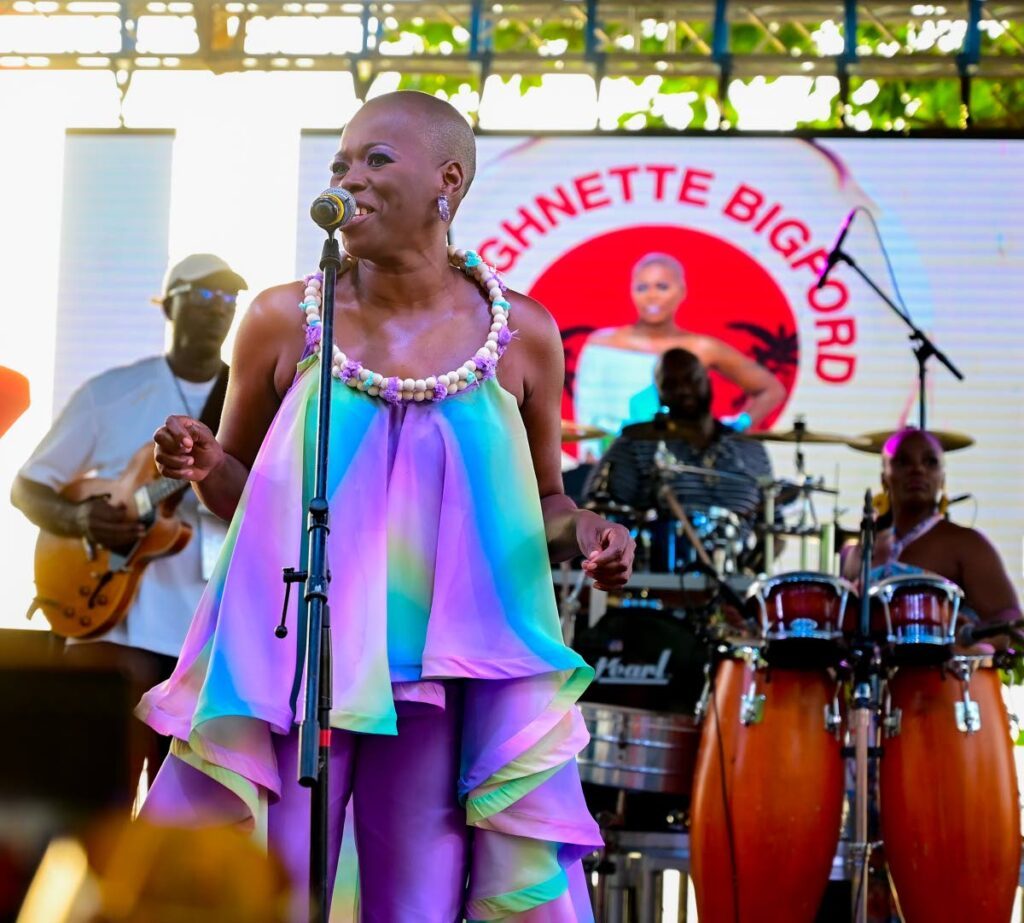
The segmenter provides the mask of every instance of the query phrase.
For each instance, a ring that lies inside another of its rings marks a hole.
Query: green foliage
[[[750,23],[735,23],[730,31],[730,52],[736,56],[753,53],[759,50],[764,40],[763,30],[757,25]]]
[[[1007,78],[990,80],[975,79],[972,83],[971,102],[971,112],[974,126],[980,128],[1005,128],[1020,129],[1024,128],[1024,79]]]
[[[935,79],[878,78],[879,93],[867,103],[851,105],[848,114],[859,126],[900,133],[923,129],[965,130],[967,126],[959,79],[953,76]],[[553,63],[561,55],[579,60],[585,49],[585,25],[581,18],[540,15],[523,18],[507,17],[492,21],[483,39],[498,60],[503,55],[520,56]],[[600,40],[605,51],[623,54],[614,41],[626,35],[638,36],[637,59],[650,58],[650,72],[633,72],[627,77],[638,87],[654,73],[657,56],[674,52],[697,56],[707,53],[698,43],[711,44],[712,23],[706,19],[666,19],[654,34],[643,34],[632,21],[624,19],[601,22]],[[400,86],[453,95],[465,82],[480,90],[476,76],[445,74],[442,46],[459,56],[469,52],[466,35],[450,22],[407,18],[383,37],[397,41],[403,33],[416,34],[423,42],[425,54],[438,56],[438,74],[404,74]],[[817,57],[812,24],[782,21],[775,27],[735,16],[729,26],[729,50],[735,59],[750,55],[787,56],[796,51],[802,56]],[[972,126],[982,129],[1024,129],[1024,78],[974,78],[971,95]],[[691,94],[692,114],[687,129],[705,129],[710,111],[720,112],[725,126],[737,125],[737,112],[728,99],[720,99],[717,77],[689,75],[664,77],[659,94]],[[910,53],[915,26],[888,20],[884,27],[869,17],[861,16],[856,40],[865,61],[882,46],[897,42],[900,54]],[[996,39],[983,35],[983,48],[992,57],[1021,54],[1018,38],[1024,41],[1024,26],[1015,21]],[[645,109],[617,113],[620,128],[643,115],[646,130],[670,130],[655,98]],[[837,96],[827,117],[820,115],[798,122],[800,128],[824,130],[842,128],[841,101]],[[542,66],[531,73],[514,75],[501,66],[494,69],[506,82],[517,78],[521,94],[541,85],[543,73],[557,72]],[[565,48],[546,58],[539,52],[550,42],[565,42]],[[949,55],[934,46],[921,53],[930,56]],[[851,92],[864,81],[852,78]]]
[[[465,50],[464,43],[460,43],[456,38],[453,25],[448,23],[423,21],[419,22],[407,21],[400,24],[397,29],[386,31],[384,38],[388,41],[395,41],[399,39],[402,33],[410,33],[418,36],[423,40],[426,53],[440,53],[440,46],[445,42],[449,43],[457,49]]]
[[[1019,658],[1014,660],[1011,666],[1000,669],[1000,676],[1004,684],[1010,686],[1015,686],[1024,684],[1024,660]]]
[[[417,90],[434,95],[441,91],[448,97],[456,95],[464,84],[469,84],[479,91],[478,80],[474,77],[470,78],[465,75],[409,73],[401,73],[399,89]]]

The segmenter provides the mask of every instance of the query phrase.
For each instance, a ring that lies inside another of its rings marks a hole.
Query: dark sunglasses
[[[195,287],[188,283],[171,288],[167,293],[168,299],[177,295],[187,295],[192,303],[201,307],[226,306],[234,306],[239,295],[235,292],[227,292],[217,289],[211,289],[203,287]]]

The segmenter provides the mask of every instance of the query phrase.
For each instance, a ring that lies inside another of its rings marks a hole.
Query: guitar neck
[[[190,485],[190,481],[179,480],[161,477],[144,486],[153,507],[187,490]]]

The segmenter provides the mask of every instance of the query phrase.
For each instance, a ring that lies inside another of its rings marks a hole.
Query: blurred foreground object
[[[30,394],[28,378],[13,370],[0,365],[0,436],[3,436],[10,427],[30,405]]]
[[[194,923],[284,923],[289,889],[283,868],[244,835],[223,828],[187,829],[159,827],[142,822],[110,821],[86,838],[86,846],[73,839],[54,840],[41,862],[17,923],[168,923],[187,920]]]

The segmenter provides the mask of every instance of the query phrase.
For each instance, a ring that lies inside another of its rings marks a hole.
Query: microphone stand
[[[306,642],[305,692],[302,722],[299,729],[299,754],[298,783],[311,789],[310,862],[310,923],[328,923],[329,890],[327,845],[328,841],[329,754],[331,739],[330,716],[332,704],[332,656],[328,588],[331,577],[327,562],[327,537],[329,533],[329,509],[327,495],[328,454],[332,380],[333,309],[336,278],[343,265],[339,245],[330,229],[323,247],[319,265],[324,274],[316,448],[314,458],[314,487],[307,511],[307,571],[286,568],[283,574],[287,589],[291,583],[305,581],[305,621],[299,627],[299,639]],[[283,619],[275,634],[283,638],[287,633]]]
[[[861,528],[860,608],[856,635],[852,646],[853,694],[850,722],[855,768],[854,802],[853,806],[854,840],[851,846],[853,872],[852,879],[852,918],[855,923],[867,923],[868,897],[868,880],[871,846],[869,838],[869,808],[872,759],[878,761],[877,741],[873,747],[875,719],[880,709],[880,694],[879,675],[881,664],[870,630],[871,615],[869,590],[874,541],[871,490],[866,493]]]
[[[835,260],[847,263],[902,321],[910,330],[908,337],[913,344],[913,351],[918,367],[919,403],[919,416],[918,425],[921,430],[926,430],[926,391],[927,361],[933,356],[941,362],[958,380],[963,381],[965,376],[949,358],[936,345],[879,287],[859,266],[851,256],[840,248],[835,255]]]

